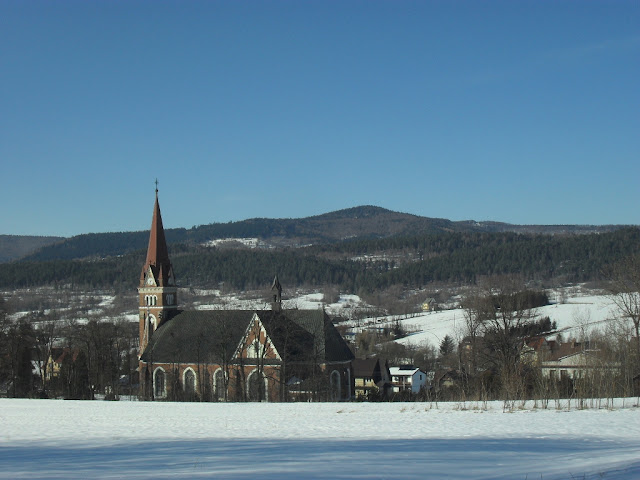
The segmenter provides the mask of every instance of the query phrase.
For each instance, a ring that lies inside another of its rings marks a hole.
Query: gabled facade
[[[357,359],[353,360],[353,373],[355,381],[355,397],[358,399],[366,399],[371,397],[386,396],[390,388],[391,382],[388,363],[379,359]]]
[[[156,195],[147,257],[142,269],[139,286],[140,352],[140,376],[142,395],[148,399],[235,401],[344,400],[352,398],[353,380],[351,362],[353,355],[324,310],[287,310],[282,308],[281,285],[276,276],[272,286],[273,300],[270,310],[232,310],[186,311],[179,309],[177,302],[177,289],[164,234],[156,189]]]
[[[394,393],[408,391],[414,394],[419,393],[421,389],[426,387],[427,383],[427,375],[418,368],[411,366],[401,366],[399,367],[390,367],[389,370],[391,378],[391,382]]]

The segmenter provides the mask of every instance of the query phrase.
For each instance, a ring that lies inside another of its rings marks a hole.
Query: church
[[[179,305],[178,290],[164,232],[156,188],[156,194],[146,259],[142,269],[139,284],[139,366],[142,397],[148,400],[201,401],[336,401],[352,399],[353,390],[352,353],[324,310],[283,309],[282,288],[276,275],[271,290],[273,295],[270,310],[182,310]]]

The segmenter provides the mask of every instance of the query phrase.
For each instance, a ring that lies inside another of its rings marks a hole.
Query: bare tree
[[[54,347],[56,343],[60,338],[60,329],[58,320],[55,318],[49,318],[39,324],[35,331],[36,348],[35,349],[35,360],[38,364],[40,372],[41,382],[44,396],[49,396],[49,386],[50,380],[53,374],[53,360],[52,356]]]
[[[608,272],[610,297],[619,310],[622,316],[631,320],[633,324],[635,339],[635,360],[637,369],[640,362],[640,255],[633,255],[611,267]]]
[[[463,342],[463,347],[459,352],[461,363],[469,374],[475,375],[479,369],[480,341],[484,322],[491,317],[493,310],[490,298],[492,292],[483,292],[479,289],[475,289],[463,299],[464,313]]]
[[[470,348],[462,348],[461,354],[466,357],[461,359],[474,374],[481,362],[498,373],[501,381],[503,398],[507,401],[513,401],[524,396],[526,366],[520,361],[528,325],[537,317],[536,312],[520,292],[524,291],[524,282],[520,276],[507,275],[484,279],[480,289],[467,298],[465,304],[466,337]]]
[[[218,379],[215,379],[216,383],[216,387],[215,396],[218,401],[221,400],[228,401],[229,397],[229,383],[231,376],[231,358],[237,345],[232,336],[231,329],[223,315],[222,317],[218,334],[215,338],[215,342],[212,354],[213,363],[218,363],[222,370],[222,389],[218,383]],[[221,399],[220,396],[221,390],[223,394]]]

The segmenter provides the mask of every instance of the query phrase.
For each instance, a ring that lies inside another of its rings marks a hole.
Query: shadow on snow
[[[422,479],[429,478],[466,479],[620,479],[640,478],[640,453],[637,446],[629,443],[588,439],[520,438],[488,439],[464,439],[351,440],[239,439],[210,439],[136,442],[63,446],[41,445],[8,446],[0,447],[0,478],[52,479],[57,478],[118,478],[141,479],[145,478],[296,479],[364,479]],[[363,425],[363,429],[376,428],[372,425]]]

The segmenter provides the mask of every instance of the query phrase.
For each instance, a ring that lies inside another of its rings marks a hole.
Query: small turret
[[[276,275],[273,282],[271,289],[273,301],[272,299],[272,311],[281,311],[282,305],[282,287],[278,279],[278,276]]]

